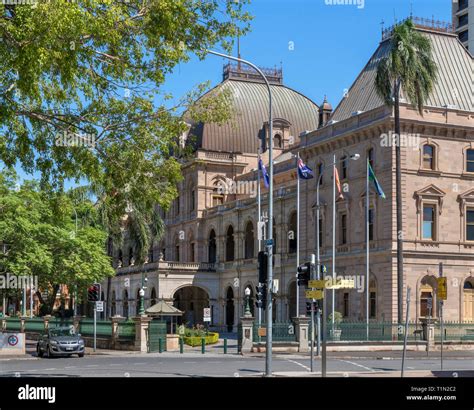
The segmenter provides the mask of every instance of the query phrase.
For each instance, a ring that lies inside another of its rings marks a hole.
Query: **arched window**
[[[111,309],[111,316],[115,316],[117,314],[116,311],[116,295],[115,291],[112,292]]]
[[[348,175],[348,160],[347,156],[344,156],[340,159],[341,173],[340,177],[342,180],[347,179]]]
[[[230,225],[227,230],[226,237],[226,261],[233,261],[234,259],[234,247],[235,249],[234,242],[234,236],[233,227]]]
[[[154,249],[153,244],[151,244],[149,249],[148,252],[148,263],[150,263],[154,262]]]
[[[425,144],[423,147],[423,168],[425,169],[434,170],[435,168],[435,148],[433,145]]]
[[[436,288],[437,284],[436,279],[432,276],[427,275],[421,280],[420,293],[420,317],[429,317],[427,316],[436,317]]]
[[[122,315],[123,317],[128,318],[129,316],[129,307],[128,296],[128,292],[129,291],[125,290],[123,292],[122,304],[123,308]]]
[[[463,288],[464,311],[463,320],[470,322],[474,321],[474,278],[470,277],[465,280]]]
[[[274,139],[274,147],[277,148],[282,148],[282,139],[281,135],[277,134],[275,134]]]
[[[372,169],[374,168],[374,150],[375,149],[371,148],[367,151],[367,159]]]
[[[119,267],[122,267],[123,265],[123,253],[122,249],[119,249],[118,258],[118,263]]]
[[[156,304],[157,303],[156,292],[155,287],[153,287],[151,291],[151,297],[150,306],[152,306]]]
[[[254,257],[254,232],[253,223],[249,221],[246,226],[245,231],[245,259],[250,259]]]
[[[211,263],[215,263],[216,261],[216,235],[214,230],[211,230],[210,234],[209,235],[208,254],[208,262]]]
[[[297,223],[297,213],[293,212],[290,217],[289,226],[288,239],[289,237],[289,253],[296,253],[297,249],[297,228],[298,230]]]
[[[136,315],[140,314],[139,313],[141,300],[140,295],[140,289],[137,289],[136,298]]]

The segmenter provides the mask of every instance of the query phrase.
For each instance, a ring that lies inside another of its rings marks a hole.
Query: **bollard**
[[[224,354],[227,354],[227,338],[224,338]]]
[[[183,354],[184,348],[184,342],[183,338],[180,338],[179,342],[180,346],[180,353]]]
[[[159,340],[159,353],[162,353],[163,351],[163,340],[161,337]]]
[[[201,348],[202,354],[205,354],[205,338],[203,337],[201,341]]]

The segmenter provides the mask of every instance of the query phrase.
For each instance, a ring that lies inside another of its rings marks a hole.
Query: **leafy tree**
[[[203,59],[206,49],[218,45],[229,48],[229,39],[247,32],[250,16],[243,9],[248,0],[82,0],[75,1],[51,0],[30,5],[0,5],[0,159],[8,168],[19,164],[26,172],[40,172],[42,190],[62,191],[65,180],[86,181],[98,201],[104,223],[116,241],[120,240],[120,224],[125,213],[134,214],[133,221],[142,233],[157,219],[153,216],[155,204],[166,210],[176,195],[176,184],[181,177],[177,152],[184,155],[179,145],[179,137],[186,128],[183,113],[186,109],[197,120],[224,122],[230,117],[231,107],[225,94],[211,95],[199,104],[207,104],[200,110],[195,98],[205,90],[206,85],[199,86],[170,106],[172,96],[161,90],[166,77],[180,63],[188,61],[193,53]],[[137,249],[138,261],[143,261],[150,243],[150,236],[145,236]]]
[[[74,206],[71,195],[46,192],[39,190],[37,182],[27,182],[19,187],[13,173],[2,173],[0,177],[0,242],[8,244],[8,254],[0,259],[0,273],[19,276],[37,276],[40,289],[48,291],[48,300],[43,300],[41,292],[36,292],[44,308],[43,313],[51,313],[60,285],[67,285],[70,290],[82,289],[94,282],[99,282],[115,273],[105,249],[107,233],[101,225],[97,208],[90,200],[85,200]]]
[[[409,19],[394,28],[390,41],[388,54],[379,61],[375,81],[377,92],[389,107],[394,106],[395,128],[395,134],[400,135],[400,93],[402,89],[410,104],[417,108],[419,113],[423,116],[423,106],[432,91],[437,78],[437,68],[432,55],[432,46],[429,38],[416,29],[413,20]],[[396,158],[396,198],[397,214],[396,218],[397,232],[397,274],[398,296],[398,320],[400,324],[403,320],[403,257],[402,214],[401,171],[401,158],[400,139],[399,137],[395,148]]]

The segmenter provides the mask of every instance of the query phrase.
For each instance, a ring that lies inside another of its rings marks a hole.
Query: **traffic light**
[[[268,253],[264,251],[260,251],[258,254],[258,267],[259,283],[264,284],[266,284],[268,275]]]
[[[265,309],[266,308],[267,294],[267,285],[265,284],[260,284],[257,286],[256,301],[256,307],[259,308]]]
[[[297,278],[298,286],[308,286],[308,283],[310,279],[311,273],[311,262],[308,262],[297,267]]]
[[[88,288],[88,301],[93,302],[99,301],[100,299],[100,284],[96,283],[97,284],[94,284]]]

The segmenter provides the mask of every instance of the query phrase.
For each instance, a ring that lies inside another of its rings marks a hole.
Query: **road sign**
[[[102,301],[97,301],[96,304],[96,311],[99,312],[103,312],[104,310],[104,302]]]
[[[264,327],[259,327],[258,330],[258,336],[263,337],[267,336],[266,335],[266,328]]]
[[[325,280],[312,280],[308,282],[309,287],[311,288],[324,289],[325,285]]]
[[[439,300],[446,300],[447,298],[447,277],[440,277],[438,278],[437,279],[437,295]]]
[[[326,286],[327,289],[351,289],[355,288],[355,284],[354,280],[350,279],[340,279],[332,282],[331,286]]]
[[[307,299],[323,299],[324,297],[324,291],[320,290],[308,290],[304,292]]]
[[[274,242],[273,239],[267,239],[265,242],[266,246],[271,247],[269,246],[273,246]]]
[[[203,318],[204,322],[211,322],[211,309],[209,308],[204,308],[203,313]]]

